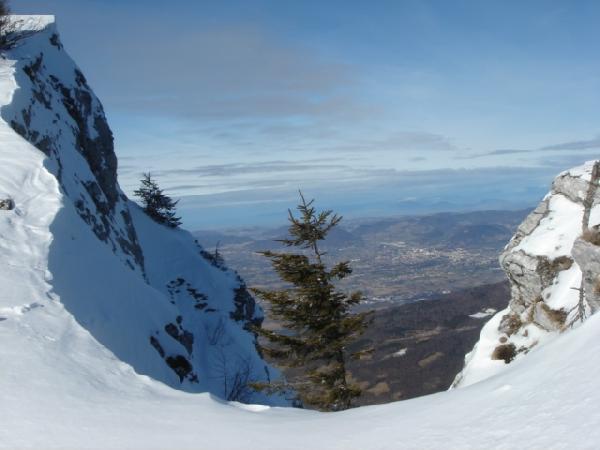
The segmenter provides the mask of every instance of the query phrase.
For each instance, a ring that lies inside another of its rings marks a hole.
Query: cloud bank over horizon
[[[557,172],[600,155],[600,61],[595,56],[600,39],[600,4],[594,2],[509,1],[498,3],[463,0],[380,1],[375,5],[352,1],[308,2],[256,0],[231,2],[175,0],[168,4],[154,0],[23,0],[12,6],[16,13],[55,13],[64,44],[80,65],[103,103],[115,135],[121,185],[131,195],[143,171],[151,171],[169,194],[179,198],[185,224],[192,227],[235,225],[245,213],[248,223],[277,221],[277,214],[294,205],[298,188],[322,200],[323,207],[335,208],[348,215],[390,214],[479,207],[489,204],[519,207],[535,204]]]

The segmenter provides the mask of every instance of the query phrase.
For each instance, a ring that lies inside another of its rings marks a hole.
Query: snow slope
[[[115,203],[103,215],[91,195],[105,195],[95,189],[87,190],[84,181],[97,181],[107,166],[95,170],[72,138],[82,127],[65,116],[64,93],[48,88],[50,111],[60,115],[53,127],[40,120],[37,127],[46,126],[47,135],[24,125],[18,135],[6,121],[17,120],[23,105],[41,95],[34,93],[52,73],[52,64],[70,72],[72,65],[58,46],[47,47],[56,32],[51,19],[44,19],[41,31],[0,63],[0,148],[0,199],[11,196],[16,209],[0,211],[0,416],[0,448],[65,448],[342,449],[386,449],[595,448],[600,440],[600,394],[598,388],[600,317],[593,316],[577,328],[531,350],[526,357],[506,366],[502,373],[468,387],[408,401],[329,414],[286,408],[228,403],[200,390],[223,396],[224,370],[237,359],[249,362],[256,377],[266,366],[254,351],[253,336],[243,329],[246,320],[257,319],[235,273],[209,264],[186,232],[169,230],[150,221],[116,189]],[[198,383],[185,376],[182,382],[148,339],[156,336],[164,353],[186,355],[198,376]],[[45,56],[30,86],[18,71],[38,57],[42,48]],[[29,142],[52,134],[54,146],[42,151]],[[188,353],[181,328],[195,334]],[[31,112],[39,118],[49,113],[35,101]],[[173,323],[179,341],[165,330],[165,323]],[[113,216],[116,210],[129,212],[130,221]],[[65,73],[62,81],[69,91],[74,89]],[[143,260],[135,256],[135,246],[142,250]],[[86,210],[99,220],[95,227]],[[122,247],[119,236],[130,240]]]
[[[594,316],[581,327],[509,366],[502,374],[469,387],[406,401],[330,414],[286,408],[224,404],[204,394],[191,394],[171,389],[146,377],[138,375],[91,340],[80,327],[73,326],[57,337],[44,319],[29,320],[42,335],[15,341],[11,334],[9,343],[23,356],[0,374],[3,401],[0,407],[0,448],[176,448],[285,450],[290,449],[538,449],[596,448],[600,438],[600,417],[597,373],[599,368],[600,317]],[[76,365],[65,352],[80,355]],[[6,343],[7,334],[3,330],[0,339]],[[46,336],[57,338],[50,346]],[[40,310],[32,310],[28,315],[39,315]]]
[[[267,365],[257,351],[255,339],[248,326],[261,323],[262,314],[237,274],[211,259],[187,231],[171,229],[153,222],[121,192],[116,179],[117,163],[110,131],[100,103],[87,84],[82,73],[64,51],[52,17],[22,17],[27,36],[0,61],[0,162],[0,198],[11,198],[16,206],[15,210],[0,210],[0,260],[2,264],[0,310],[2,331],[21,338],[42,339],[50,346],[60,345],[75,364],[84,353],[70,351],[70,345],[100,345],[137,372],[189,392],[209,392],[227,399],[286,404],[283,398],[269,398],[240,388],[240,380],[267,380],[280,375]],[[23,350],[11,345],[0,350],[2,361],[18,361]],[[68,368],[70,362],[53,359]]]

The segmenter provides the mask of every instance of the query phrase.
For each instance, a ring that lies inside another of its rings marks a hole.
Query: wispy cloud
[[[534,206],[548,189],[555,170],[547,167],[531,168],[496,167],[487,169],[467,170],[442,170],[419,171],[376,170],[363,172],[364,177],[360,183],[344,180],[334,183],[316,182],[292,186],[278,185],[265,190],[259,187],[207,195],[187,196],[181,198],[180,206],[188,220],[186,225],[195,228],[211,228],[235,223],[235,218],[244,217],[245,224],[275,224],[285,222],[285,210],[297,202],[297,188],[301,188],[307,196],[317,198],[319,205],[325,208],[332,208],[345,216],[353,216],[427,213],[437,211],[476,209],[524,208]]]
[[[331,147],[324,147],[321,149],[325,151],[350,152],[366,152],[377,151],[388,152],[411,151],[456,151],[458,148],[449,137],[436,133],[416,131],[406,131],[404,132],[395,132],[379,138],[350,140],[343,142]]]
[[[600,154],[597,152],[573,152],[573,151],[566,154],[556,154],[540,156],[537,161],[539,165],[550,167],[565,169],[582,164],[586,161],[600,159]]]
[[[457,155],[455,159],[461,159],[466,160],[498,156],[507,156],[520,154],[521,155],[528,154],[536,157],[535,160],[542,161],[536,156],[545,151],[558,152],[562,151],[567,152],[596,149],[600,149],[600,136],[597,137],[592,139],[571,141],[557,144],[547,145],[542,147],[530,149],[499,149],[487,152],[477,153],[465,155]],[[583,154],[577,154],[566,157],[567,160],[580,160]]]
[[[561,150],[581,150],[596,149],[600,149],[600,136],[591,139],[585,140],[580,140],[567,142],[546,146],[541,148],[541,150],[548,150],[552,151]]]
[[[520,154],[527,154],[532,152],[532,150],[516,149],[499,149],[487,152],[464,155],[457,155],[455,159],[468,160],[482,158],[487,157],[502,156]]]
[[[124,31],[108,34],[105,48],[111,51],[111,67],[101,68],[96,78],[107,76],[111,81],[111,89],[106,92],[106,99],[113,107],[150,114],[178,115],[187,119],[220,120],[308,117],[341,116],[349,118],[367,114],[368,104],[357,101],[356,96],[348,95],[348,91],[357,88],[356,72],[348,64],[323,58],[318,52],[281,38],[258,26],[243,23],[198,28],[184,31],[168,29],[162,35],[168,34],[168,39],[156,39],[156,30],[168,26],[162,19],[147,17]],[[160,54],[160,64],[155,58]]]
[[[211,165],[202,166],[185,169],[158,170],[153,172],[155,175],[169,177],[183,175],[188,175],[200,177],[234,177],[240,175],[253,175],[278,174],[290,172],[298,172],[330,170],[342,170],[349,169],[349,166],[341,164],[318,164],[305,162],[267,161],[269,162],[249,163],[238,163]]]
[[[257,1],[207,2],[172,0],[168,6],[155,0],[20,0],[12,7],[22,13],[56,12],[65,48],[73,55],[104,104],[115,135],[123,185],[128,193],[137,187],[139,172],[151,170],[170,194],[186,199],[180,204],[201,206],[200,198],[213,201],[214,209],[250,199],[264,202],[263,212],[281,199],[293,198],[298,187],[313,189],[321,196],[336,195],[334,205],[377,205],[393,209],[400,198],[414,198],[422,202],[468,203],[466,197],[521,195],[519,189],[545,189],[553,174],[600,149],[600,137],[577,139],[581,136],[595,136],[599,102],[598,76],[600,64],[595,57],[600,5],[587,10],[568,8],[576,22],[565,21],[562,12],[551,14],[534,3],[474,2],[458,7],[447,2],[388,2],[376,8],[366,2],[347,2],[342,9],[337,2],[267,2]],[[501,165],[513,168],[473,171],[455,171]],[[508,35],[504,23],[513,24]]]

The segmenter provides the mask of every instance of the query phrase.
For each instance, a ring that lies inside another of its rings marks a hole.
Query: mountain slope
[[[70,341],[60,339],[65,332],[80,339],[93,339],[104,347],[118,359],[132,366],[135,371],[177,388],[192,392],[210,392],[224,398],[245,401],[286,403],[283,399],[265,397],[242,388],[246,380],[265,380],[279,375],[265,363],[257,352],[255,338],[248,326],[262,322],[262,313],[236,273],[214,262],[187,232],[156,224],[122,193],[116,180],[117,163],[110,131],[100,104],[79,70],[62,48],[52,17],[19,17],[26,35],[16,49],[10,51],[0,63],[1,141],[0,195],[10,200],[15,209],[0,211],[0,260],[8,269],[1,274],[3,286],[8,286],[0,298],[1,325],[4,332],[10,329],[19,336],[47,337],[48,342],[60,342],[67,354],[76,361],[82,354],[70,354]],[[6,361],[20,359],[14,348],[4,348],[1,359]],[[39,322],[47,331],[36,330],[33,324]]]

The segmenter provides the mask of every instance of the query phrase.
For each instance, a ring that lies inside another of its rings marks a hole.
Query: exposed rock
[[[536,299],[551,280],[543,280],[537,270],[539,259],[522,251],[514,252],[510,251],[502,254],[500,258],[501,265],[508,277],[511,284],[511,299],[510,306],[512,311],[518,315],[522,314],[529,305],[533,304]]]
[[[564,255],[552,260],[545,256],[539,256],[531,255],[521,250],[516,251],[506,250],[500,257],[500,262],[511,283],[511,299],[510,306],[512,311],[517,314],[523,314],[527,308],[534,304],[540,296],[543,290],[550,286],[557,275],[560,271],[567,270],[572,266],[573,262],[572,258]]]
[[[537,207],[523,222],[500,256],[499,261],[510,282],[511,296],[508,309],[495,316],[484,326],[479,343],[466,358],[466,368],[457,376],[455,384],[463,386],[480,379],[479,362],[489,358],[503,360],[507,363],[525,354],[534,346],[544,342],[550,334],[563,332],[585,317],[588,311],[594,312],[600,309],[600,246],[594,244],[600,241],[600,190],[597,185],[600,168],[594,160],[583,165],[559,174],[554,181],[550,192]],[[580,238],[585,229],[585,239]]]
[[[162,346],[156,337],[152,336],[150,338],[150,343],[157,351],[162,358],[164,358],[165,354],[164,350]]]
[[[585,195],[588,190],[589,185],[589,181],[580,176],[574,176],[569,170],[556,177],[553,183],[552,190],[552,194],[560,194],[565,196],[575,203],[583,204],[585,199]]]
[[[581,239],[582,239],[596,246],[600,246],[600,228],[599,230],[597,225],[596,227],[590,228],[584,231],[581,237]]]
[[[263,318],[255,314],[256,310],[256,305],[255,300],[249,293],[245,284],[240,280],[241,285],[234,290],[234,300],[235,310],[230,315],[233,320],[245,322],[245,328],[249,329],[252,326],[260,326],[262,322]]]
[[[533,307],[531,310],[531,321],[540,327],[547,331],[555,331],[562,330],[565,324],[567,317],[567,312],[562,309],[556,310],[549,307],[541,298]]]
[[[176,325],[172,323],[168,323],[164,328],[167,333],[173,338],[179,342],[187,350],[188,354],[191,354],[193,350],[194,337],[193,333],[183,329],[181,325]]]
[[[166,362],[169,367],[179,376],[181,382],[192,372],[193,368],[189,361],[182,355],[177,355],[175,356],[170,356],[166,358]]]
[[[431,354],[424,358],[419,361],[418,360],[418,365],[422,368],[426,367],[433,363],[435,361],[444,356],[445,355],[441,352],[436,352],[432,354]]]
[[[554,181],[551,192],[523,222],[499,258],[501,266],[509,278],[511,285],[511,299],[509,306],[512,314],[519,316],[523,326],[532,322],[543,327],[553,330],[560,329],[557,313],[549,313],[550,309],[538,304],[541,298],[544,303],[547,298],[542,298],[543,293],[554,284],[559,273],[570,269],[574,262],[572,257],[567,254],[561,255],[552,259],[548,256],[543,254],[533,254],[523,249],[521,244],[540,226],[543,220],[551,215],[550,203],[551,199],[557,196],[564,196],[573,202],[583,206],[590,185],[588,172],[592,166],[586,170],[563,171]],[[500,332],[507,332],[504,319],[500,326]],[[597,194],[591,204],[600,204],[600,198]],[[568,254],[569,249],[563,251]]]
[[[15,202],[11,199],[10,198],[6,199],[0,199],[0,210],[13,210],[15,206],[14,203]]]
[[[172,302],[174,302],[176,298],[182,295],[191,298],[194,303],[194,309],[203,310],[208,306],[208,297],[193,286],[183,278],[179,277],[177,279],[170,281],[167,285],[167,289]]]
[[[508,337],[514,334],[522,327],[523,323],[519,317],[519,315],[512,313],[514,314],[507,314],[503,316],[499,326],[499,331],[506,334]],[[501,336],[501,342],[503,338],[505,343],[507,339],[506,336]]]
[[[583,287],[587,302],[593,312],[597,312],[600,308],[600,247],[589,242],[583,239],[577,239],[574,244],[572,254],[582,271]]]

